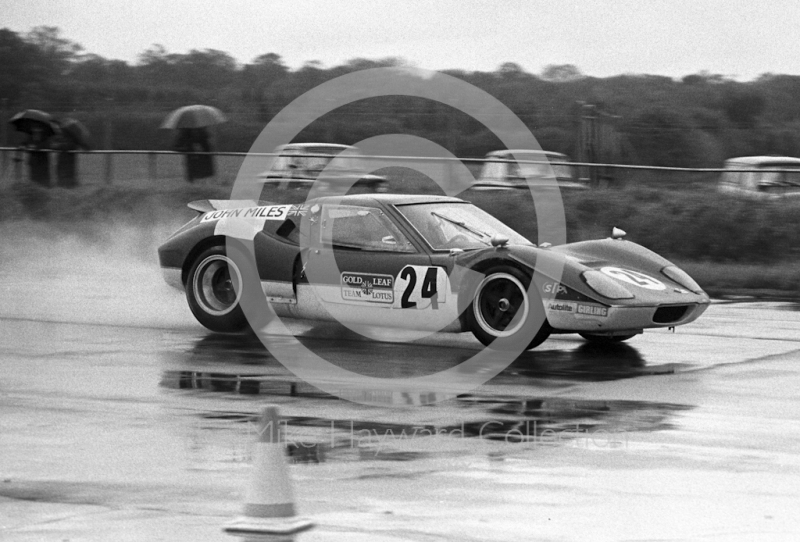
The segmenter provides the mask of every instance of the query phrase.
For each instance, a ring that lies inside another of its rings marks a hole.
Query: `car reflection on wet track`
[[[544,399],[488,398],[461,396],[450,403],[465,420],[459,423],[396,423],[362,419],[343,420],[309,416],[287,416],[281,421],[287,436],[287,455],[296,463],[317,463],[328,460],[409,460],[432,456],[442,451],[431,445],[433,451],[403,450],[402,446],[414,441],[445,439],[457,445],[459,440],[503,443],[507,445],[534,446],[581,445],[581,441],[603,439],[603,445],[609,447],[624,446],[626,434],[674,429],[672,419],[675,413],[693,409],[687,405],[640,401],[597,401],[551,398]],[[258,414],[240,411],[213,411],[198,413],[198,432],[221,429],[219,423],[239,426],[234,433],[242,444],[238,453],[247,457],[251,453],[248,443],[258,424]]]
[[[185,352],[170,355],[162,384],[166,387],[249,394],[271,393],[296,395],[301,389],[314,388],[298,380],[275,359],[257,337],[250,335],[209,334],[199,339]],[[675,372],[683,365],[679,363],[649,367],[640,352],[633,346],[621,343],[601,344],[578,341],[558,341],[558,347],[549,349],[547,343],[539,350],[526,352],[500,374],[497,379],[526,377],[540,379],[558,378],[573,381],[601,381]],[[326,337],[300,338],[300,342],[334,364],[358,373],[378,377],[419,376],[443,370],[457,365],[475,355],[475,349],[449,345],[445,347],[427,344],[375,342],[344,339],[331,340]],[[295,383],[294,387],[285,385],[270,386],[278,381]]]
[[[288,416],[284,420],[289,435],[287,453],[294,462],[311,463],[334,460],[411,460],[429,456],[432,452],[393,448],[409,439],[426,437],[430,439],[445,436],[452,440],[464,439],[510,443],[555,445],[578,441],[598,432],[617,435],[635,432],[669,429],[674,412],[692,408],[684,405],[639,401],[595,401],[536,396],[536,386],[529,386],[526,396],[513,393],[465,394],[436,405],[457,413],[461,421],[457,423],[431,411],[431,421],[418,423],[394,423],[373,419],[366,413],[346,420],[319,416]],[[215,393],[215,410],[196,413],[199,435],[207,429],[227,427],[235,435],[252,430],[256,424],[255,405],[266,398],[279,401],[294,397],[306,400],[342,401],[296,378],[275,359],[256,336],[210,334],[198,339],[182,356],[173,357],[162,372],[160,387],[194,394]],[[572,341],[558,341],[552,347],[525,353],[493,381],[513,384],[552,381],[555,385],[631,378],[649,374],[675,372],[676,366],[649,367],[639,350],[627,344],[602,345]],[[425,373],[455,365],[475,354],[471,348],[408,343],[401,344],[351,340],[331,340],[326,335],[300,339],[307,347],[317,349],[321,355],[344,352],[348,357],[345,363],[335,356],[335,363],[348,365],[354,370],[375,364],[375,359],[401,366],[393,373],[412,374],[421,359],[436,360],[423,366]],[[234,408],[226,409],[225,397],[238,397]],[[240,410],[248,395],[252,400],[252,410]],[[402,357],[395,353],[399,347],[405,351]],[[375,454],[376,442],[383,449]]]

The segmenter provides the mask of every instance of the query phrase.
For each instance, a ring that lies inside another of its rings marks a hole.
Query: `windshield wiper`
[[[486,233],[468,226],[465,222],[456,220],[445,216],[435,212],[432,212],[432,216],[433,215],[446,221],[462,228],[482,238],[487,237],[492,237]]]

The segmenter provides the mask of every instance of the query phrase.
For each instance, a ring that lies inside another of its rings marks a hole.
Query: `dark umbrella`
[[[87,128],[78,120],[71,118],[67,118],[60,122],[60,127],[63,134],[79,147],[90,151],[92,147],[90,134]]]
[[[34,126],[38,126],[43,129],[45,138],[54,135],[58,130],[54,123],[51,115],[43,111],[32,109],[28,109],[18,113],[11,118],[9,123],[13,125],[17,131],[32,134]]]
[[[223,113],[218,109],[214,107],[205,105],[192,105],[182,107],[170,113],[159,128],[165,129],[179,129],[200,128],[218,124],[228,121]]]

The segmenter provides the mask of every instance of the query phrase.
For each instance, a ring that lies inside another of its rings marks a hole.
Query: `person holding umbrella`
[[[173,146],[173,151],[185,153],[185,163],[186,181],[191,182],[198,179],[213,177],[214,173],[213,155],[196,153],[206,153],[211,151],[208,133],[205,127],[198,128],[179,128]]]
[[[185,153],[185,164],[186,180],[193,183],[195,179],[200,179],[214,176],[215,171],[213,157],[210,153],[212,148],[207,127],[227,121],[225,117],[219,109],[204,105],[193,105],[180,108],[170,113],[161,126],[162,129],[176,129],[177,133],[173,146],[174,151]]]
[[[14,115],[9,122],[19,131],[28,135],[18,149],[21,152],[27,153],[30,179],[34,183],[47,188],[51,186],[48,146],[49,139],[57,133],[58,128],[53,122],[52,116],[40,110],[28,109]],[[18,156],[17,161],[22,160]]]
[[[81,149],[90,150],[91,148],[89,132],[84,125],[75,119],[68,118],[61,121],[55,121],[60,127],[60,133],[54,141],[53,148],[59,151],[58,153],[56,170],[57,176],[57,187],[72,188],[78,186],[77,169],[77,155],[76,151]]]

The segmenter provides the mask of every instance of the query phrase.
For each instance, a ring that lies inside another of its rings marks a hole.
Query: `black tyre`
[[[530,298],[528,292],[530,277],[514,267],[506,266],[498,266],[488,270],[478,285],[473,299],[466,313],[466,319],[471,331],[479,341],[485,345],[489,345],[497,341],[497,346],[510,349],[523,344],[525,349],[536,348],[548,338],[552,330],[545,317],[542,301],[538,296],[534,299]]]
[[[236,263],[226,255],[225,247],[220,245],[211,247],[203,251],[195,260],[190,268],[185,286],[186,295],[190,309],[198,321],[210,330],[220,332],[238,332],[248,328],[248,322],[239,303],[241,296],[242,275]]]
[[[589,333],[579,333],[579,335],[588,341],[596,343],[603,343],[610,344],[623,342],[628,340],[636,336],[636,334],[625,335],[611,336],[597,335]]]

